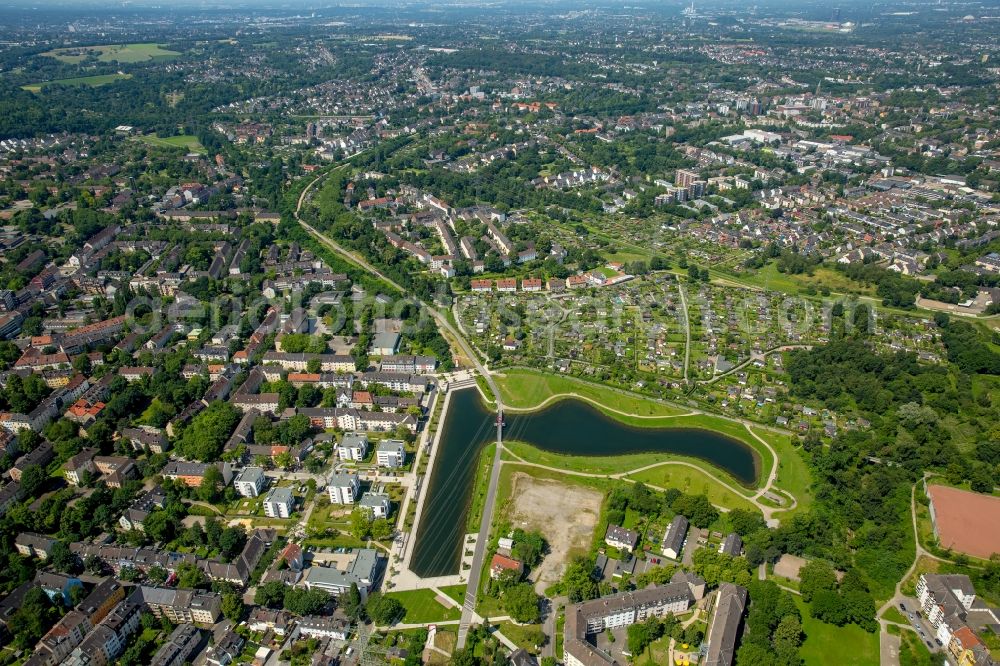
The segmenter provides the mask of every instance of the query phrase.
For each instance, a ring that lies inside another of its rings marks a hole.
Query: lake
[[[604,456],[656,452],[698,458],[722,469],[747,486],[754,485],[758,474],[758,458],[750,447],[736,439],[709,430],[686,428],[651,428],[633,427],[612,419],[587,402],[567,398],[538,411],[505,414],[504,440],[525,442],[549,452],[582,456]],[[411,561],[411,569],[423,578],[458,573],[477,461],[484,446],[495,440],[495,414],[483,402],[477,389],[471,388],[453,392],[448,412],[443,423],[435,467],[432,471]]]

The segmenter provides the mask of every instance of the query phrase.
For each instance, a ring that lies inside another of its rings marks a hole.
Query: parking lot
[[[939,644],[935,636],[935,632],[933,628],[919,610],[917,602],[911,599],[906,599],[898,605],[900,611],[907,619],[910,625],[917,631],[918,635],[928,648],[933,652],[941,650],[943,646]]]

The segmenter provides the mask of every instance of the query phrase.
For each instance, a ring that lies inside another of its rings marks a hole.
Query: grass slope
[[[421,589],[416,590],[385,593],[387,597],[394,598],[402,604],[406,611],[402,622],[408,624],[422,624],[460,619],[461,609],[453,607],[446,607],[437,601],[437,595],[432,589]]]
[[[801,647],[800,654],[806,666],[825,666],[831,664],[842,666],[877,666],[879,662],[879,637],[877,633],[869,633],[854,625],[839,627],[824,623],[811,617],[808,606],[800,597],[796,596],[795,600],[802,615],[803,630],[806,638]]]

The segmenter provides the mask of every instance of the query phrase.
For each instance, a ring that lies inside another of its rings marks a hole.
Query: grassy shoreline
[[[513,369],[494,376],[507,408],[517,412],[537,410],[541,405],[550,406],[563,399],[581,399],[597,408],[608,417],[634,427],[689,428],[708,430],[736,439],[751,449],[758,467],[758,476],[755,488],[762,488],[777,461],[774,486],[797,499],[795,508],[776,512],[787,517],[803,511],[812,503],[810,488],[812,481],[808,467],[797,446],[793,436],[777,429],[763,425],[751,424],[704,412],[692,413],[684,408],[570,377],[529,369]],[[721,475],[732,485],[741,489],[748,488],[717,467],[698,459],[666,454],[635,454],[649,457],[645,464],[675,460],[693,463],[706,474],[713,477]],[[568,465],[564,468],[593,473],[620,473],[643,465],[631,465],[636,460],[629,455],[628,467],[619,466],[608,472],[601,468],[587,469]],[[556,456],[545,453],[542,458],[524,459],[541,464],[552,464],[544,459],[555,460]],[[554,465],[566,464],[567,460],[579,461],[584,457],[562,456]],[[770,448],[759,440],[767,441]],[[619,413],[629,411],[632,415]]]

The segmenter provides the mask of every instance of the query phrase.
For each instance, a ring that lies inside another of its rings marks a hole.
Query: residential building
[[[391,504],[389,496],[383,493],[365,492],[358,503],[358,506],[369,513],[373,519],[388,517],[391,509]]]
[[[290,489],[286,487],[275,487],[268,492],[263,503],[266,516],[274,518],[289,518],[294,509],[294,498]]]
[[[26,557],[34,557],[42,560],[46,560],[56,540],[47,536],[39,534],[26,532],[21,532],[15,539],[15,546],[20,554]]]
[[[740,556],[742,552],[743,544],[741,537],[733,531],[724,538],[719,547],[719,552],[728,555],[732,557],[736,557]]]
[[[677,560],[681,557],[689,526],[689,522],[685,516],[679,514],[674,517],[665,533],[661,546],[661,550],[664,556]]]
[[[703,666],[731,666],[734,661],[739,639],[742,632],[743,617],[748,597],[747,589],[724,581],[719,587],[717,600],[707,636],[707,653]]]
[[[916,588],[916,594],[924,615],[935,631],[935,637],[948,647],[959,629],[967,627],[970,613],[975,607],[976,593],[970,578],[966,575],[956,574],[941,575],[937,574],[922,574],[918,580]]]
[[[88,448],[73,456],[64,464],[64,475],[67,481],[74,485],[81,485],[86,475],[96,475],[96,467],[94,463],[94,457],[100,452],[96,449],[90,449]]]
[[[234,487],[237,493],[244,497],[257,497],[266,484],[266,476],[262,467],[247,467],[237,476],[234,482]]]
[[[327,487],[331,504],[352,504],[358,499],[360,488],[360,480],[358,474],[347,472],[334,472],[329,476]]]
[[[199,651],[202,641],[202,635],[198,628],[191,624],[179,624],[173,631],[166,641],[153,656],[150,666],[179,666],[192,661],[191,657]]]
[[[380,442],[376,450],[376,462],[381,467],[397,468],[402,467],[405,463],[406,455],[404,442],[400,440],[385,440]]]
[[[293,617],[288,611],[280,610],[272,610],[267,608],[257,607],[250,614],[247,625],[250,630],[256,632],[273,631],[276,635],[285,636],[293,621]]]
[[[139,625],[142,605],[126,600],[119,603],[83,640],[62,663],[66,666],[104,666],[113,662],[123,651],[129,639]]]
[[[157,618],[164,617],[176,624],[191,623],[210,625],[215,623],[221,615],[221,596],[215,593],[191,590],[138,586],[132,594],[132,598],[145,604],[152,614]]]
[[[228,462],[208,463],[191,462],[171,460],[162,468],[160,473],[163,477],[182,481],[190,487],[199,487],[209,466],[216,466],[222,474],[224,485],[228,485],[232,478],[232,468]]]
[[[564,630],[564,646],[563,661],[568,666],[613,666],[621,663],[589,641],[588,637],[593,636],[607,629],[615,629],[642,622],[651,617],[662,617],[669,613],[675,614],[685,612],[694,601],[691,587],[682,581],[661,586],[651,586],[645,589],[621,593],[573,605],[567,606]]]
[[[244,638],[240,635],[228,629],[221,637],[218,637],[214,644],[206,651],[206,663],[212,666],[225,666],[236,661],[241,653],[246,642]]]
[[[119,519],[119,523],[123,529],[144,531],[144,521],[154,510],[164,508],[166,504],[166,496],[158,486],[147,492],[139,495]]]
[[[343,461],[363,461],[367,453],[369,444],[367,436],[363,433],[345,433],[337,449],[339,459]]]
[[[631,553],[638,545],[639,535],[635,532],[616,525],[609,525],[606,532],[604,541],[608,545]]]
[[[496,579],[502,576],[506,572],[512,572],[518,580],[524,574],[524,564],[520,560],[497,553],[495,553],[491,561],[490,570],[490,575],[492,579]]]
[[[112,609],[125,599],[126,591],[122,584],[113,577],[109,577],[100,582],[77,606],[77,610],[86,614],[92,625],[97,625],[109,614]]]
[[[348,618],[339,611],[329,616],[305,616],[297,623],[301,636],[308,638],[325,638],[346,641],[350,633],[351,624]]]
[[[357,549],[354,558],[345,571],[340,571],[332,567],[314,566],[307,569],[304,583],[308,589],[322,589],[336,596],[350,590],[352,584],[356,584],[364,600],[375,581],[378,563],[378,553],[373,549]]]

